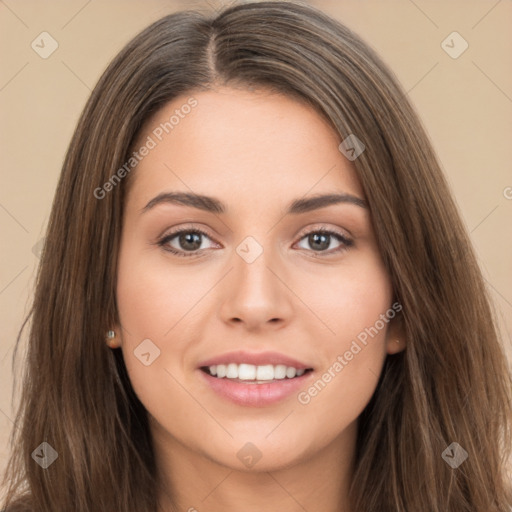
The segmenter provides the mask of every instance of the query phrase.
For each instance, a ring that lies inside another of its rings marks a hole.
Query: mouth
[[[240,406],[249,407],[263,407],[284,402],[305,387],[310,384],[316,373],[312,365],[285,354],[271,351],[254,352],[243,350],[221,354],[200,362],[197,367],[197,373],[204,385],[217,397]]]
[[[230,364],[220,364],[200,367],[199,369],[211,377],[218,379],[225,379],[234,382],[246,384],[264,384],[277,383],[297,379],[313,371],[313,368],[298,368],[281,364],[275,365],[270,364],[260,365],[228,363]]]
[[[213,391],[214,395],[237,406],[250,407],[265,407],[284,403],[310,384],[315,374],[312,368],[288,366],[281,364],[268,364],[258,365],[229,363],[204,366],[198,367],[198,374],[208,390]]]

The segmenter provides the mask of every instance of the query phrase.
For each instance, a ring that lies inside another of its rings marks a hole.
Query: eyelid
[[[169,228],[163,231],[163,233],[157,237],[157,241],[159,241],[170,236],[174,236],[178,235],[182,232],[199,232],[209,237],[210,239],[215,240],[215,238],[212,234],[208,228],[196,224],[192,222],[179,225],[179,227],[173,228]]]
[[[299,231],[299,234],[295,236],[299,236],[302,238],[307,235],[319,231],[334,233],[344,237],[344,238],[351,239],[354,237],[347,229],[336,227],[330,227],[329,225],[322,223],[317,223],[309,227],[304,230]]]

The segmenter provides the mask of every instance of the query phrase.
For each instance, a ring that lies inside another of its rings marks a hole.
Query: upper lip
[[[255,352],[239,351],[234,351],[219,355],[204,361],[199,364],[199,368],[222,364],[231,364],[229,363],[242,364],[244,363],[259,366],[271,364],[272,365],[285,365],[289,367],[293,367],[299,370],[312,368],[312,366],[280,353],[270,351],[254,353]]]

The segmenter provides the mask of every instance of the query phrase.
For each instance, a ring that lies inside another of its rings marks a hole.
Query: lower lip
[[[210,375],[202,370],[198,370],[202,377],[206,382],[216,393],[229,400],[240,405],[258,407],[274,404],[282,400],[299,391],[305,385],[305,381],[309,379],[313,372],[311,371],[305,373],[301,376],[290,379],[286,378],[263,384],[253,383],[245,383],[226,378],[218,378]]]

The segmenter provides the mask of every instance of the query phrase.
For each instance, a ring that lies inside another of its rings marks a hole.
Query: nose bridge
[[[280,260],[277,248],[270,246],[271,236],[259,237],[262,243],[253,236],[248,236],[240,242],[233,253],[232,262],[233,270],[225,291],[221,308],[224,320],[229,321],[235,319],[253,327],[257,325],[278,319],[284,320],[290,315],[291,305],[287,287],[279,279]]]
[[[233,263],[235,267],[234,278],[237,282],[236,289],[245,294],[253,296],[253,301],[257,298],[264,299],[269,294],[274,294],[278,284],[276,275],[269,269],[279,267],[277,252],[270,244],[271,236],[267,236],[263,240],[261,235],[258,240],[253,236],[247,236],[236,248],[236,254],[233,255]]]

